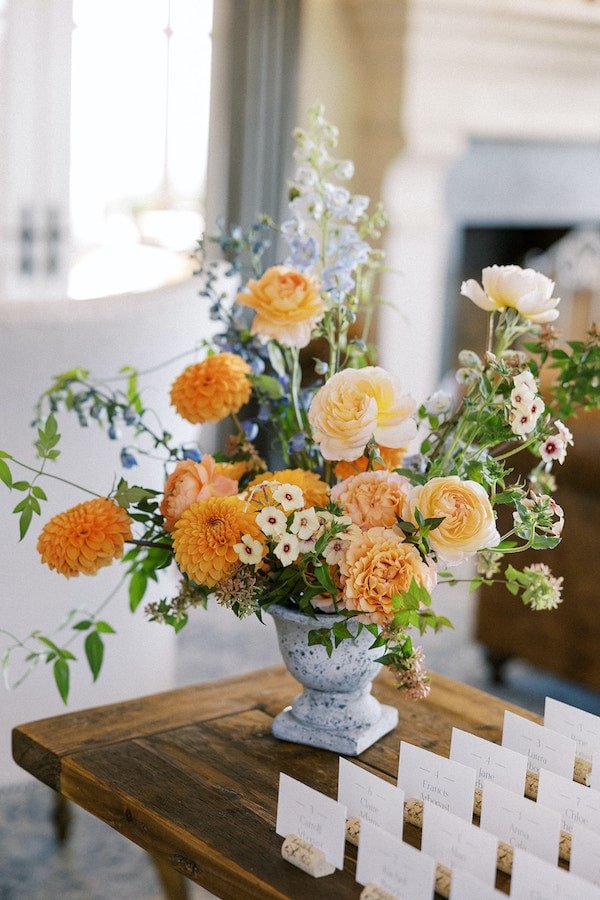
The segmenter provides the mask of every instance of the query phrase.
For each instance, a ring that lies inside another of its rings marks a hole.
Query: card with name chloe
[[[529,851],[551,863],[556,864],[558,860],[561,825],[561,817],[559,813],[518,795],[492,783],[487,783],[482,790],[482,808],[479,827],[493,834],[501,841],[511,846]]]
[[[392,895],[399,900],[432,900],[435,883],[435,860],[405,843],[400,839],[365,821],[361,824],[356,873],[356,881],[361,885],[373,884]]]
[[[447,758],[405,742],[401,742],[398,777],[398,785],[404,792],[405,800],[416,799],[435,804],[469,822],[472,822],[475,784],[476,774],[475,770]]]
[[[528,761],[526,756],[515,751],[456,728],[452,728],[450,758],[475,769],[477,774],[476,781],[476,788],[482,788],[485,783],[490,782],[498,784],[506,789],[524,795],[525,783]]]
[[[545,701],[544,725],[553,730],[573,739],[576,743],[576,755],[591,762],[594,752],[600,751],[600,717],[556,700],[547,697]]]
[[[276,829],[276,833],[284,838],[293,834],[323,851],[328,862],[339,869],[343,869],[344,863],[346,810],[345,806],[281,772],[280,774]]]
[[[464,869],[483,882],[493,886],[495,884],[498,841],[496,837],[431,803],[424,804],[421,850],[441,864],[453,870]]]
[[[582,824],[592,831],[600,834],[600,792],[591,789],[547,770],[541,770],[539,776],[539,782],[537,798],[537,803],[557,811],[561,816],[561,826],[564,831],[571,833],[574,823]]]
[[[401,789],[340,756],[339,761],[338,792],[338,801],[347,807],[347,817],[357,817],[401,838],[403,833],[404,815],[404,794]]]
[[[600,889],[569,872],[550,864],[525,851],[516,849],[514,855],[511,878],[510,896],[511,900],[600,900]]]
[[[528,769],[533,772],[537,772],[541,769],[546,769],[568,778],[573,778],[576,749],[576,742],[568,737],[515,714],[505,710],[502,741],[502,745],[527,756],[528,760]]]

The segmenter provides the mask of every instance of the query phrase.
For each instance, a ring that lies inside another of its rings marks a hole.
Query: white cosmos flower
[[[279,537],[285,530],[287,522],[285,514],[279,509],[273,506],[264,507],[256,516],[256,522],[265,535]]]
[[[303,493],[300,487],[290,484],[282,484],[273,490],[273,499],[281,505],[286,512],[304,507],[304,500]]]
[[[513,308],[532,323],[541,324],[553,321],[560,315],[555,308],[560,302],[559,298],[553,298],[554,282],[546,276],[532,269],[524,269],[515,265],[494,266],[482,270],[482,286],[472,278],[461,285],[461,293],[485,311],[493,311],[506,308]]]
[[[290,531],[298,536],[298,540],[307,541],[321,529],[321,525],[313,507],[299,511],[295,513],[290,527]]]
[[[284,567],[296,561],[300,552],[299,542],[296,536],[291,534],[286,533],[281,539],[274,549],[274,553],[280,561]]]
[[[259,540],[255,540],[250,534],[246,534],[241,537],[240,543],[235,544],[233,548],[241,562],[250,565],[257,565],[261,560],[263,547]]]

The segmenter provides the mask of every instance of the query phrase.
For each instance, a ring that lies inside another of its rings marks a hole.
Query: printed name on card
[[[600,835],[593,832],[582,825],[574,823],[571,835],[571,850],[569,868],[571,873],[600,887]]]
[[[561,824],[561,817],[559,813],[518,795],[492,783],[488,783],[483,787],[480,827],[510,846],[526,850],[556,865],[558,860]]]
[[[467,871],[483,882],[493,886],[495,884],[498,840],[495,836],[430,803],[424,803],[421,850],[443,865],[453,870],[460,869]]]
[[[544,725],[549,728],[573,739],[577,747],[576,752],[578,756],[591,762],[593,753],[600,750],[600,717],[551,698],[547,697],[545,702]]]
[[[402,788],[406,800],[416,799],[435,804],[469,822],[472,820],[476,773],[474,769],[408,743],[401,741],[398,777],[398,786]]]
[[[347,807],[347,817],[357,817],[401,838],[403,833],[404,817],[404,792],[399,788],[380,778],[363,768],[340,756],[339,761],[338,792],[338,801]]]
[[[524,793],[528,761],[526,756],[515,751],[456,728],[452,728],[450,758],[465,765],[476,769],[476,788],[482,788],[485,782],[492,782],[521,795]]]
[[[432,900],[435,883],[435,860],[392,835],[364,821],[361,826],[361,833],[357,859],[356,880],[362,885],[373,884],[390,893],[399,900]]]
[[[295,835],[323,851],[328,862],[339,869],[343,869],[344,863],[346,810],[344,805],[280,772],[276,828],[276,833],[285,838],[291,835]]]
[[[572,779],[576,752],[576,744],[574,740],[568,737],[515,714],[505,710],[502,741],[502,745],[528,757],[528,769],[536,773],[543,768]]]
[[[514,854],[511,878],[510,896],[511,900],[600,900],[600,889],[567,871],[544,861],[525,851],[516,849]]]
[[[455,869],[452,873],[451,886],[449,900],[505,900],[506,895],[478,879],[469,873],[459,869]]]
[[[561,826],[564,831],[571,832],[575,823],[582,824],[592,831],[600,834],[600,792],[591,789],[547,770],[540,770],[537,803],[559,812],[561,816]]]

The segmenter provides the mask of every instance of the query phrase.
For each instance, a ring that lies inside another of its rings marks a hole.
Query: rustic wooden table
[[[298,685],[283,668],[277,667],[217,682],[185,688],[114,705],[54,717],[21,726],[13,731],[13,756],[20,766],[148,851],[154,857],[226,900],[245,898],[358,898],[361,890],[355,879],[356,849],[348,844],[344,871],[316,881],[280,859],[281,838],[275,834],[278,780],[281,770],[332,797],[336,797],[338,758],[333,753],[275,740],[270,733],[272,718],[298,693]],[[532,718],[536,717],[482,692],[437,675],[433,677],[430,697],[422,703],[403,702],[384,672],[373,688],[379,699],[400,708],[400,726],[360,756],[360,762],[379,775],[396,780],[400,738],[446,756],[449,752],[452,725],[498,742],[505,707]],[[404,839],[419,847],[420,831],[406,824]],[[507,878],[499,876],[498,887],[506,890]]]

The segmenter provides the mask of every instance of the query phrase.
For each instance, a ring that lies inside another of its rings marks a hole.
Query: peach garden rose
[[[405,518],[410,482],[406,478],[395,473],[380,470],[361,473],[349,478],[335,486],[331,492],[332,499],[340,503],[355,524],[364,529],[377,526],[391,527],[395,525],[398,517]]]
[[[254,309],[256,313],[251,328],[251,333],[266,339],[273,339],[286,346],[302,348],[308,345],[313,328],[323,317],[325,309],[315,280],[285,266],[277,265],[268,269],[259,280],[249,280],[245,291],[237,294],[237,302]]]
[[[417,508],[425,518],[443,517],[441,524],[430,532],[429,539],[431,546],[447,565],[457,565],[480,550],[497,546],[500,541],[493,510],[487,493],[479,483],[469,480],[462,480],[457,476],[433,477],[424,485],[413,488],[409,500],[410,519],[415,522],[415,512]]]
[[[194,502],[212,497],[230,496],[237,493],[238,482],[219,473],[219,469],[212,456],[206,454],[199,463],[188,460],[178,462],[174,470],[169,476],[165,484],[163,499],[160,506],[160,510],[165,520],[165,527],[168,531],[172,532],[177,522],[185,510]]]

